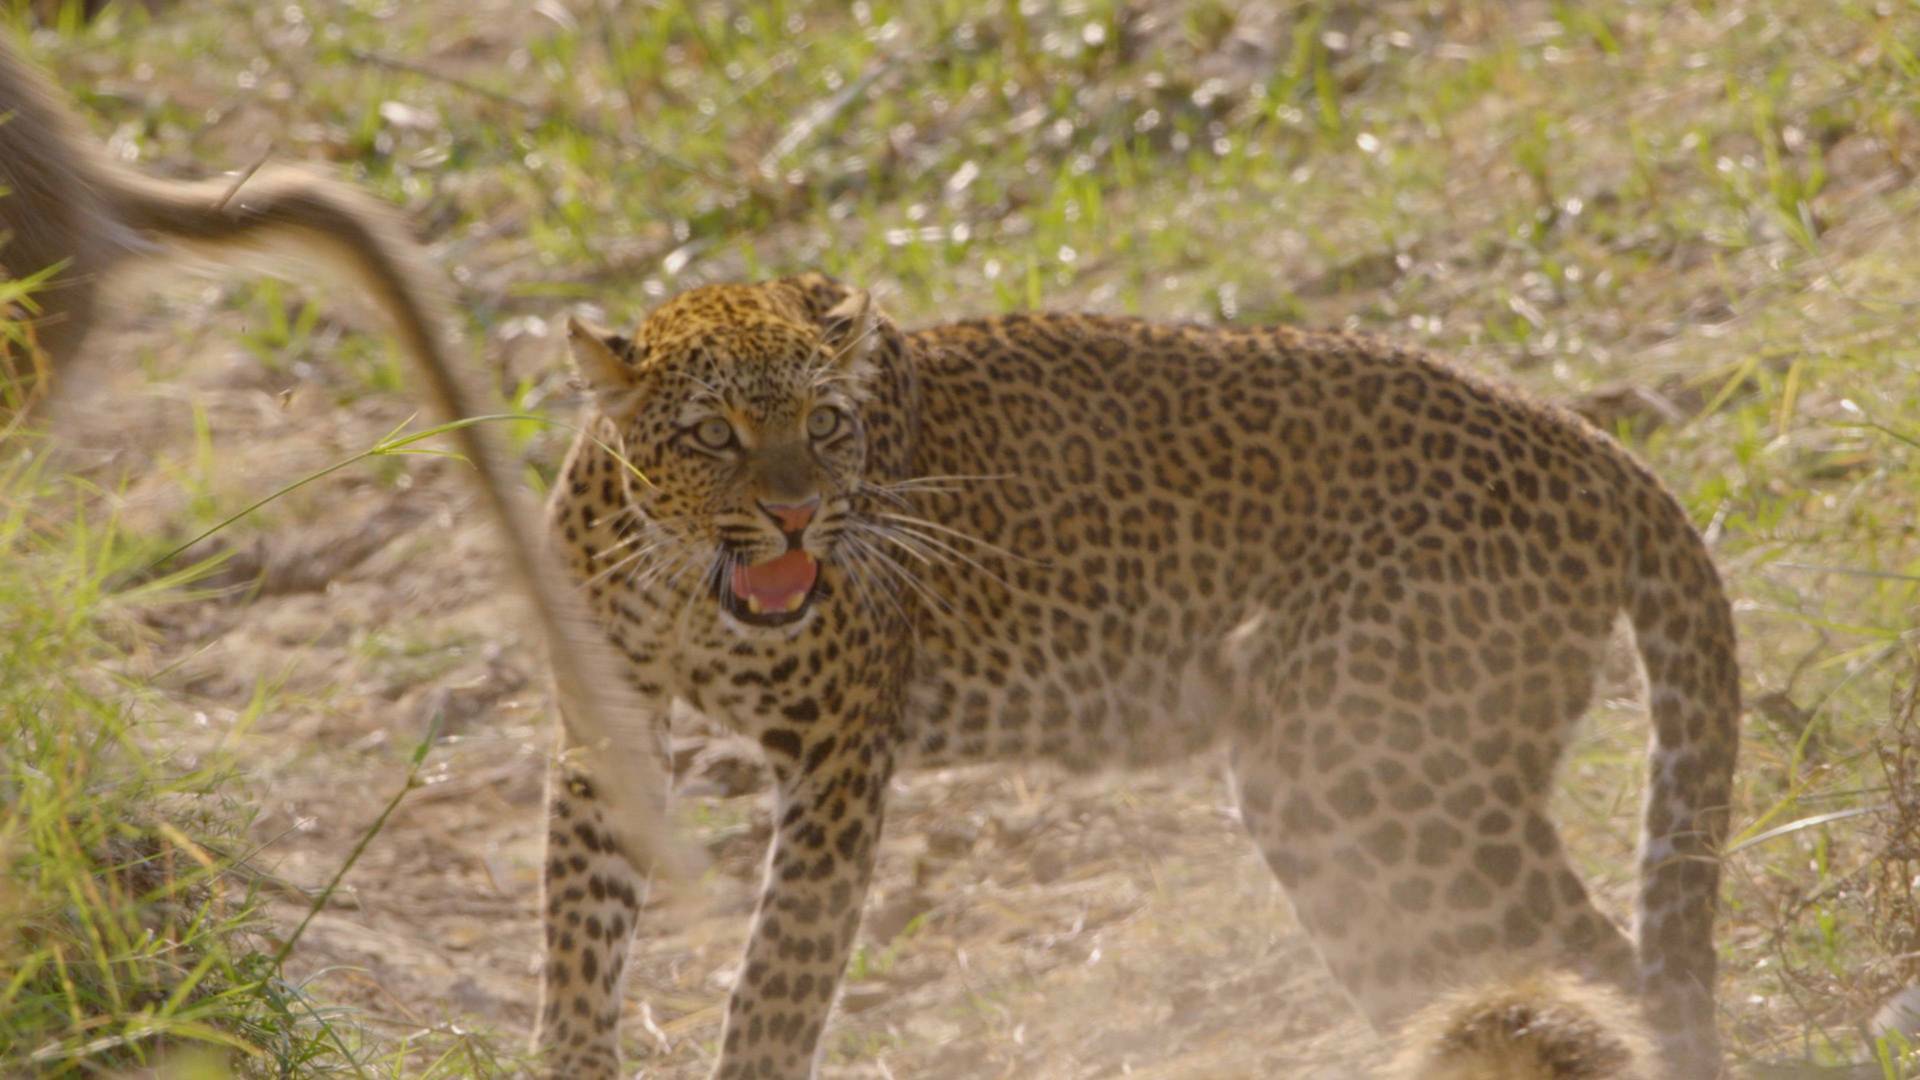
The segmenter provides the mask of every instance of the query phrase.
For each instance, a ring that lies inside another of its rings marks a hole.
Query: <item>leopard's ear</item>
[[[862,289],[848,289],[846,296],[820,316],[822,346],[843,368],[854,369],[864,366],[878,341],[877,326],[880,317],[867,291]]]
[[[634,388],[636,381],[636,347],[632,339],[600,328],[579,318],[570,317],[566,326],[571,361],[578,375],[596,397],[605,398]]]

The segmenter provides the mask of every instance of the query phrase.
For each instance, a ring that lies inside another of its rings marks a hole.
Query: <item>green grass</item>
[[[138,675],[124,668],[114,638],[132,632],[130,614],[180,595],[176,579],[130,583],[152,553],[106,520],[61,520],[77,494],[71,484],[49,478],[30,453],[30,436],[15,435],[0,466],[0,650],[0,711],[8,731],[0,761],[0,1073],[74,1076],[108,1064],[148,1062],[156,1053],[190,1047],[235,1048],[286,1058],[296,995],[267,988],[271,971],[251,945],[252,904],[244,880],[228,876],[222,850],[238,850],[239,813],[220,796],[230,780],[224,761],[183,762],[155,757],[131,736],[147,711]]]
[[[154,577],[165,550],[106,521],[64,516],[97,496],[76,481],[50,478],[38,462],[35,436],[15,433],[0,464],[0,657],[0,712],[7,736],[0,748],[0,1075],[78,1076],[165,1062],[171,1076],[458,1076],[506,1074],[520,1066],[483,1033],[429,1030],[398,1039],[370,1038],[354,1015],[315,1000],[283,976],[282,965],[305,925],[277,941],[257,915],[262,883],[291,888],[251,868],[246,808],[236,801],[235,763],[226,751],[179,759],[162,752],[177,714],[143,687],[163,672],[139,670],[127,651],[142,612],[195,599],[191,583],[207,566]],[[238,737],[270,702],[263,694],[230,723],[230,739]],[[387,812],[410,790],[433,739],[416,746],[412,770]],[[361,848],[378,837],[384,814],[366,825]],[[310,913],[324,905],[331,887],[311,898]]]
[[[249,865],[248,809],[237,800],[236,764],[226,750],[179,757],[165,751],[180,712],[147,687],[166,673],[141,669],[135,658],[143,618],[166,606],[206,599],[193,585],[213,564],[172,569],[185,545],[131,533],[96,508],[109,501],[86,482],[56,475],[43,436],[11,415],[0,451],[0,781],[0,1075],[79,1076],[161,1064],[177,1080],[234,1076],[503,1076],[521,1065],[484,1033],[434,1029],[397,1038],[370,1038],[355,1015],[315,1000],[281,970],[304,925],[277,941],[259,917],[261,883],[290,888]],[[423,451],[415,445],[444,429],[389,436],[334,468]],[[309,907],[309,919],[386,820],[385,812],[367,825],[358,848]],[[270,702],[265,687],[228,726],[228,742],[239,738]],[[386,813],[413,789],[432,734],[415,748],[411,770]],[[0,338],[34,359],[16,323],[0,318]],[[256,509],[259,503],[230,514],[192,540],[203,539]]]
[[[1884,764],[1920,660],[1920,243],[1920,6],[1909,0],[1790,0],[1754,5],[1460,2],[1443,21],[1418,2],[1292,4],[1270,21],[1221,2],[1045,5],[784,0],[751,6],[670,1],[513,14],[508,32],[457,4],[182,4],[151,20],[134,5],[32,43],[99,119],[159,162],[234,167],[251,162],[270,131],[277,158],[330,160],[410,211],[456,275],[473,337],[502,344],[518,321],[593,303],[621,322],[689,284],[818,268],[866,283],[904,320],[1025,306],[1088,306],[1170,317],[1347,325],[1412,340],[1591,411],[1653,463],[1708,532],[1738,605],[1750,719],[1729,871],[1724,1025],[1740,1055],[1761,1061],[1874,1061],[1858,1025],[1880,998],[1920,976],[1894,877],[1912,821],[1891,811],[1820,817],[1906,802]],[[304,306],[254,286],[250,338],[263,363],[307,363],[341,401],[391,392],[390,360],[353,334],[341,364]],[[63,744],[50,776],[101,767],[98,750],[141,779],[115,791],[128,818],[183,782],[124,746],[131,686],[49,690],[76,727],[110,736]],[[71,571],[81,597],[18,592],[61,576],[22,573],[5,598],[61,627],[6,639],[97,668],[106,657],[93,612],[153,601],[104,587],[123,566]],[[1590,831],[1622,845],[1643,729],[1612,713],[1571,765]],[[124,1035],[159,969],[137,965],[85,992],[85,1015]],[[57,938],[71,970],[144,939],[119,922]],[[68,1028],[71,996],[44,990],[48,1004],[20,1027],[35,1047]],[[557,373],[497,370],[503,401],[553,397]],[[76,881],[104,825],[75,834],[56,863]],[[550,463],[565,432],[532,434],[529,452]],[[222,959],[206,985],[240,985],[247,972]],[[75,529],[59,527],[58,558],[74,559]]]

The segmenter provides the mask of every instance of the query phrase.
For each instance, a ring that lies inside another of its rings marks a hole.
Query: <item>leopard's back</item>
[[[1264,724],[1272,704],[1247,705],[1245,680],[1276,668],[1294,670],[1310,688],[1316,657],[1335,639],[1373,645],[1396,664],[1461,664],[1481,620],[1546,605],[1550,588],[1575,607],[1531,629],[1546,644],[1569,640],[1584,650],[1604,635],[1624,592],[1627,503],[1648,481],[1621,451],[1575,418],[1507,392],[1424,355],[1358,335],[1162,324],[1099,315],[1015,315],[934,326],[910,334],[922,389],[914,474],[927,480],[903,486],[899,541],[888,549],[921,583],[918,753],[927,761],[1040,755],[1073,766],[1156,761],[1214,744],[1239,726]]]

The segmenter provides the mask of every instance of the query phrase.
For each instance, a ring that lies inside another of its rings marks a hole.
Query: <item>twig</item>
[[[224,210],[242,188],[265,164],[274,151],[273,145],[269,143],[259,156],[246,168],[239,173],[225,193],[214,205],[214,210]]]
[[[375,445],[289,483],[207,528],[148,564],[142,574],[149,576],[191,548],[264,506],[302,487],[363,461],[380,457],[409,455],[458,457],[447,452],[415,448],[416,444],[453,430],[480,423],[500,421],[526,421],[570,431],[589,439],[623,466],[633,478],[651,487],[653,483],[617,449],[575,426],[535,414],[510,413],[473,416],[447,422],[415,432],[402,434],[412,421],[410,417],[380,439]]]
[[[282,965],[315,916],[325,907],[333,893],[373,840],[383,829],[389,818],[406,796],[419,786],[419,773],[440,728],[442,716],[436,713],[419,745],[414,750],[405,781],[371,825],[362,835],[332,878],[313,900],[304,918],[276,952],[271,964],[276,970]]]
[[[1726,849],[1724,855],[1729,857],[1743,850],[1776,838],[1810,828],[1852,818],[1880,812],[1893,806],[1889,801],[1877,804],[1850,808],[1819,814],[1789,822],[1743,840]]]

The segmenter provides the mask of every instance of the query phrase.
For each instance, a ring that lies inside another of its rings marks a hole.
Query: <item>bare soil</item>
[[[437,715],[442,723],[423,775],[301,938],[287,970],[320,1002],[349,1004],[371,1034],[396,1041],[423,1030],[486,1032],[503,1049],[523,1046],[535,1010],[540,933],[536,905],[544,836],[544,773],[551,742],[543,665],[458,463],[422,458],[365,463],[304,487],[196,550],[229,554],[210,596],[137,613],[128,671],[153,688],[170,753],[235,752],[253,810],[254,866],[269,876],[269,932],[288,935],[406,779],[409,758]],[[1217,759],[1209,757],[1147,773],[1071,777],[1048,771],[950,770],[899,779],[860,945],[829,1032],[829,1077],[1360,1077],[1387,1055],[1329,979],[1234,815]],[[136,531],[170,536],[365,449],[416,412],[404,395],[371,391],[330,359],[344,331],[324,317],[299,362],[273,367],[239,344],[250,319],[229,288],[173,287],[164,301],[133,301],[53,404],[69,463],[113,493],[104,500]],[[637,930],[624,1026],[631,1069],[652,1078],[705,1076],[751,907],[769,829],[753,757],[684,719],[679,824],[712,858],[710,873],[647,909]],[[1571,832],[1605,902],[1624,911],[1635,791],[1623,778],[1613,805],[1585,806]],[[537,320],[487,346],[500,386],[529,377],[557,395],[561,347]],[[237,162],[273,136],[259,113],[235,111],[218,138]],[[1602,724],[1639,724],[1633,667],[1614,664]],[[540,277],[510,252],[478,270],[472,290],[504,296],[502,282]],[[533,457],[557,459],[559,437],[536,436]],[[1595,398],[1592,411],[1641,409],[1643,402]],[[519,311],[555,316],[563,303],[521,303]],[[503,53],[498,41],[475,40],[476,58]],[[250,713],[262,686],[271,704]]]

